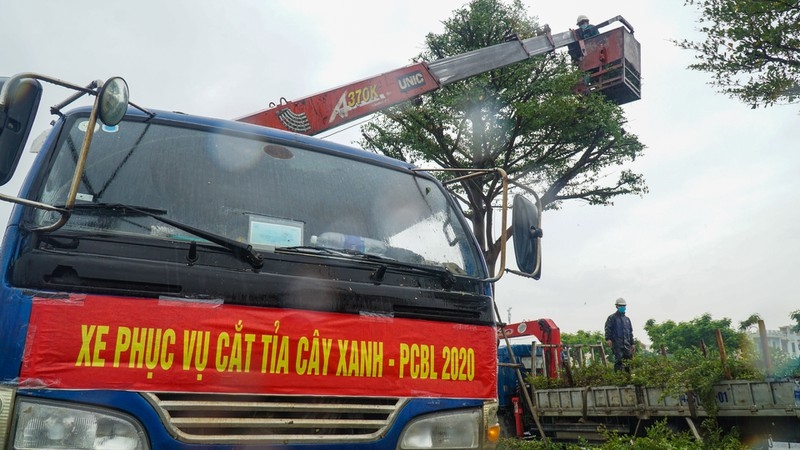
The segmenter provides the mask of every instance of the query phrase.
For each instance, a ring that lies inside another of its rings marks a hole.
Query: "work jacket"
[[[622,348],[630,349],[634,343],[631,320],[624,314],[617,311],[608,317],[605,324],[605,340],[612,340],[612,345],[613,349]]]

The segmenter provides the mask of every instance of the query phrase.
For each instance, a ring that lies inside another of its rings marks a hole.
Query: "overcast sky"
[[[540,282],[507,274],[497,285],[498,304],[505,321],[509,310],[513,322],[549,317],[565,332],[601,330],[617,296],[625,297],[638,337],[647,340],[642,327],[646,319],[687,321],[706,313],[738,323],[757,312],[771,330],[791,323],[789,312],[800,309],[798,265],[800,242],[795,227],[800,213],[800,156],[797,139],[800,104],[755,110],[715,92],[707,74],[686,70],[694,55],[673,45],[669,39],[698,38],[696,11],[675,0],[591,2],[586,1],[525,1],[528,11],[557,33],[575,27],[575,17],[586,13],[594,23],[622,14],[633,26],[642,48],[643,99],[624,106],[630,129],[648,148],[632,168],[645,176],[650,194],[621,199],[609,208],[572,203],[544,215],[544,267]],[[294,99],[404,66],[422,50],[426,33],[442,33],[442,24],[465,0],[337,1],[231,0],[227,1],[187,0],[88,1],[30,0],[4,3],[0,31],[0,75],[39,72],[79,84],[118,75],[128,80],[132,101],[143,106],[232,119],[262,109],[282,98]],[[70,94],[64,90],[48,86],[34,135],[47,127],[47,109]],[[326,138],[349,144],[359,137],[353,127]],[[20,174],[0,191],[15,196],[23,178]],[[25,154],[18,173],[29,167],[34,155]],[[5,222],[11,207],[0,203],[0,221]]]

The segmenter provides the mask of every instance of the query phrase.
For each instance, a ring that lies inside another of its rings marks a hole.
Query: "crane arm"
[[[551,35],[549,26],[545,26],[540,35],[522,40],[513,37],[502,43],[430,62],[421,62],[319,93],[294,101],[281,100],[278,104],[272,104],[269,108],[237,119],[244,122],[310,135],[316,134],[438,89],[442,87],[474,76],[544,54],[580,41],[574,29]],[[604,25],[619,20],[627,24],[620,16],[604,21]]]
[[[237,119],[240,121],[309,135],[313,135],[432,91],[440,87],[439,82],[432,76],[425,63],[418,63],[379,75],[293,101],[282,100],[276,105],[272,105],[268,109]]]
[[[500,44],[475,50],[458,55],[441,59],[428,63],[429,70],[439,83],[443,86],[528,59],[553,51],[558,48],[566,46],[578,40],[573,30],[566,31],[555,35],[550,34],[549,26],[545,26],[543,34],[523,40],[513,39]]]
[[[527,321],[511,324],[507,324],[498,330],[498,339],[531,336],[536,337],[543,346],[541,354],[546,355],[546,373],[551,378],[557,378],[558,369],[561,365],[562,359],[561,334],[559,328],[553,320],[547,318],[544,318],[533,321]]]
[[[542,344],[551,345],[561,345],[561,334],[559,328],[552,319],[543,318],[535,321],[526,321],[518,323],[510,324],[505,325],[498,333],[509,338],[529,336],[535,336]]]

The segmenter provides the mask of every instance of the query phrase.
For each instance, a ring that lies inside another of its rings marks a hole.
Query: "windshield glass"
[[[76,201],[76,210],[63,229],[99,234],[133,234],[155,239],[203,240],[143,214],[85,207],[90,204],[124,204],[252,246],[263,253],[278,247],[324,247],[372,254],[411,263],[445,267],[457,274],[485,277],[478,252],[438,184],[420,176],[345,157],[302,148],[274,144],[256,136],[231,135],[205,129],[177,127],[172,123],[125,121],[115,128],[100,127],[94,136]],[[88,119],[82,116],[68,119],[49,172],[37,200],[54,205],[65,205]],[[59,214],[38,210],[35,217],[37,227],[55,223]]]

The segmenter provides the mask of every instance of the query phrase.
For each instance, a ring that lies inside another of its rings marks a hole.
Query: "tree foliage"
[[[790,318],[796,322],[792,329],[795,332],[800,332],[800,310],[796,310],[790,313]]]
[[[711,351],[704,353],[697,347],[679,349],[664,355],[657,352],[636,352],[631,362],[631,372],[616,371],[609,365],[593,359],[587,365],[575,366],[571,368],[569,377],[549,378],[543,375],[529,376],[527,381],[537,389],[549,389],[570,387],[603,386],[622,386],[633,385],[662,388],[664,394],[677,399],[689,391],[700,400],[709,416],[713,417],[717,411],[714,386],[724,379],[749,380],[763,380],[766,375],[756,360],[756,356],[749,350],[731,352],[726,359],[721,358],[719,352]],[[791,376],[791,370],[783,370],[780,376]]]
[[[676,322],[668,320],[660,324],[653,319],[649,319],[645,324],[644,328],[650,339],[654,348],[659,348],[663,346],[670,352],[675,352],[685,349],[695,349],[700,347],[702,342],[709,349],[713,351],[717,350],[716,330],[720,330],[725,347],[727,352],[745,349],[749,341],[744,333],[738,332],[731,328],[731,319],[727,318],[716,320],[712,319],[711,315],[707,313],[688,322]]]
[[[574,345],[593,345],[605,342],[604,332],[598,331],[591,331],[579,330],[575,333],[561,333],[561,338],[562,344],[569,346]]]
[[[666,419],[662,419],[644,427],[644,435],[638,436],[631,436],[606,429],[603,434],[605,438],[603,442],[589,442],[582,439],[575,443],[569,442],[565,443],[548,440],[528,439],[524,440],[507,438],[501,439],[498,446],[498,450],[583,450],[587,449],[606,450],[652,450],[671,449],[694,450],[745,450],[751,447],[741,443],[738,431],[724,432],[714,420],[704,419],[698,431],[704,439],[698,441],[690,431],[679,431],[669,425]]]
[[[697,7],[701,15],[699,20],[700,30],[707,36],[703,42],[684,40],[675,41],[680,47],[696,51],[697,62],[689,68],[710,73],[716,86],[724,93],[741,100],[753,107],[772,105],[784,99],[790,102],[800,100],[800,5],[797,0],[687,0],[685,4]]]
[[[561,341],[564,346],[570,350],[570,354],[575,355],[575,350],[581,347],[602,345],[604,351],[606,355],[613,355],[612,349],[606,343],[604,331],[591,331],[579,330],[575,333],[561,333]],[[634,344],[637,351],[641,351],[646,347],[637,337]],[[582,352],[586,355],[592,353],[591,350],[585,350]],[[587,356],[585,359],[589,359]]]
[[[426,167],[470,169],[502,168],[512,182],[527,186],[537,192],[545,208],[556,208],[565,200],[579,200],[596,205],[610,205],[615,197],[628,194],[641,195],[648,192],[643,177],[623,166],[642,154],[644,147],[637,137],[623,129],[626,122],[622,109],[597,94],[577,94],[575,88],[583,77],[562,52],[537,57],[455,83],[411,102],[384,110],[362,129],[361,146],[367,149]],[[520,0],[507,4],[500,0],[473,0],[443,22],[445,30],[442,34],[428,34],[425,41],[426,48],[417,59],[431,61],[500,43],[507,39],[511,30],[520,39],[533,37],[537,29],[537,22],[528,16]],[[493,267],[502,243],[493,235],[495,228],[494,210],[503,185],[493,176],[460,181],[454,189],[481,245],[489,265]]]
[[[758,324],[758,322],[762,320],[759,314],[753,314],[743,321],[740,322],[739,327],[739,331],[745,332],[752,326]]]

